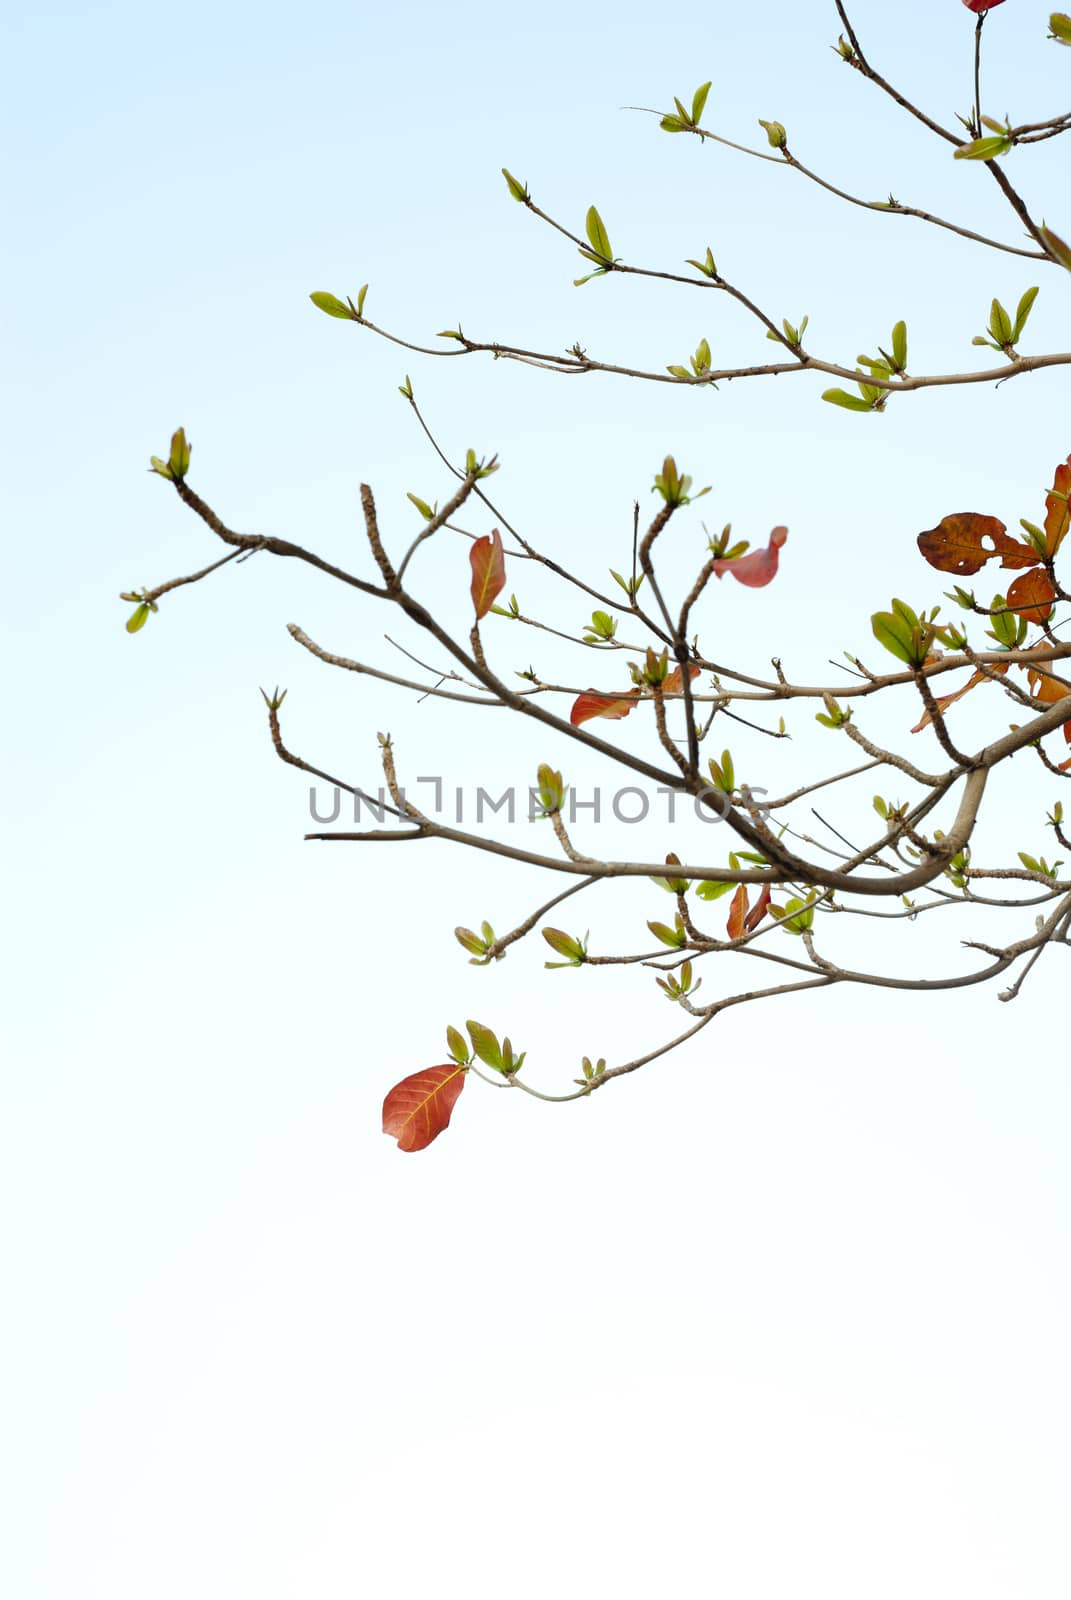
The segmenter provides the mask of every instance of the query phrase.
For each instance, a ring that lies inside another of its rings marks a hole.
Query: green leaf
[[[661,130],[673,133],[689,131],[689,123],[678,116],[668,114],[661,119],[659,126]]]
[[[317,291],[310,294],[311,301],[320,310],[333,317],[346,320],[354,320],[353,312],[350,307],[331,293],[324,291]]]
[[[502,1051],[496,1036],[491,1029],[477,1022],[469,1020],[466,1024],[476,1056],[487,1065],[495,1070],[502,1071],[503,1067]]]
[[[1049,20],[1050,33],[1048,37],[1065,46],[1071,46],[1071,17],[1066,14],[1057,12],[1050,15]]]
[[[358,293],[356,305],[356,310],[359,317],[363,315],[363,309],[369,285],[367,283],[361,287]]]
[[[705,260],[701,262],[688,257],[686,264],[692,265],[698,271],[708,278],[713,279],[717,277],[717,268],[711,250],[707,247]]]
[[[892,352],[897,369],[902,370],[906,367],[908,346],[906,322],[902,320],[897,322],[892,331]]]
[[[993,298],[991,305],[991,313],[989,329],[995,341],[1002,346],[1010,344],[1012,340],[1012,324],[1007,312],[999,299]]]
[[[697,88],[693,96],[691,118],[693,124],[698,124],[701,120],[712,82],[708,82]]]
[[[134,634],[144,626],[148,619],[152,608],[147,602],[141,602],[126,622],[126,631],[130,634]]]
[[[434,510],[423,500],[419,497],[410,492],[407,492],[407,497],[414,505],[426,520],[431,520],[435,514]]]
[[[151,471],[161,476],[170,481],[173,481],[173,474],[168,463],[157,456],[151,456],[150,461]]]
[[[954,151],[954,159],[960,159],[989,161],[1005,154],[1012,148],[1012,140],[1007,135],[1001,134],[977,138],[961,146]]]
[[[612,264],[613,254],[606,230],[599,213],[593,204],[588,210],[585,222],[586,233],[595,258],[607,264]]]
[[[777,149],[784,149],[787,145],[787,135],[784,125],[777,121],[769,121],[759,118],[759,123],[765,130],[771,147]]]
[[[407,400],[413,400],[413,391],[409,375],[407,374],[403,385],[399,386],[399,391]]]
[[[721,882],[713,880],[703,880],[696,885],[695,891],[697,896],[704,901],[714,901],[735,889],[736,885],[731,882]]]
[[[191,448],[186,439],[184,429],[180,427],[173,435],[171,440],[169,460],[168,464],[172,478],[178,480],[184,479],[190,465]]]
[[[527,185],[519,182],[504,166],[501,170],[513,198],[520,203],[525,203],[529,197]]]
[[[801,935],[812,926],[814,918],[813,897],[803,900],[795,897],[789,899],[783,908],[771,904],[769,908],[771,914],[779,920],[782,927],[791,934]]]
[[[902,617],[892,612],[873,614],[871,619],[874,636],[887,650],[900,660],[909,665],[914,664],[916,655],[914,647],[914,631]]]
[[[1011,342],[1016,345],[1022,333],[1039,290],[1037,285],[1026,290],[1019,301],[1012,331]]]
[[[860,396],[853,395],[840,388],[833,388],[823,392],[821,396],[823,400],[846,409],[859,412],[868,412],[874,410],[874,406],[868,401]]]
[[[452,1058],[460,1064],[467,1064],[471,1055],[469,1048],[462,1034],[452,1026],[448,1026],[446,1030],[448,1045]]]

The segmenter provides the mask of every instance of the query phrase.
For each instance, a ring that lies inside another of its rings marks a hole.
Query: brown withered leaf
[[[918,548],[929,564],[942,571],[966,577],[977,573],[989,560],[999,557],[1003,567],[1013,570],[1037,565],[1039,557],[1031,547],[1008,535],[1004,524],[997,518],[975,513],[957,513],[944,517],[936,528],[921,533],[917,540]]]

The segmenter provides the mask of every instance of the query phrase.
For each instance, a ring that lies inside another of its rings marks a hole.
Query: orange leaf
[[[477,621],[487,614],[506,582],[503,547],[499,531],[495,529],[490,537],[482,536],[475,540],[470,550],[470,562],[472,571],[471,594],[475,608]]]
[[[744,922],[744,932],[752,932],[759,924],[765,915],[771,899],[771,890],[769,884],[763,884],[757,902],[746,915]]]
[[[978,571],[991,559],[999,555],[1003,568],[1014,569],[1036,565],[1039,558],[1033,549],[1008,535],[1004,524],[996,518],[975,513],[958,513],[944,517],[936,528],[919,534],[917,542],[920,551],[929,564],[941,571],[970,576]]]
[[[1012,583],[1007,593],[1006,604],[1009,609],[1030,622],[1042,622],[1050,616],[1056,596],[1055,588],[1044,569],[1037,567],[1024,573]]]
[[[739,582],[748,587],[761,587],[767,585],[777,573],[780,547],[787,541],[788,531],[783,525],[772,529],[767,547],[732,559],[718,558],[711,562],[711,569],[719,579],[727,572],[731,573]]]
[[[1071,694],[1071,685],[1048,673],[1044,669],[1030,668],[1027,672],[1031,695],[1042,704],[1054,704]]]
[[[745,884],[740,884],[734,893],[727,922],[727,932],[730,939],[736,939],[742,936],[746,930],[746,921],[748,913],[748,899],[747,890]]]
[[[634,688],[619,697],[590,690],[580,695],[574,703],[570,715],[571,725],[578,726],[590,719],[600,717],[610,720],[620,720],[627,716],[637,703],[639,688]],[[679,694],[682,690],[682,675],[678,667],[668,674],[662,685],[663,694]],[[697,665],[689,664],[689,678],[694,679],[701,671]]]
[[[1071,491],[1071,455],[1066,462],[1057,466],[1052,490],[1046,498],[1046,516],[1044,525],[1047,552],[1054,556],[1068,531],[1071,515],[1069,508],[1068,496]]]
[[[464,1086],[466,1068],[454,1062],[432,1067],[407,1077],[393,1087],[386,1097],[383,1107],[383,1132],[396,1138],[401,1151],[412,1152],[425,1148],[448,1126],[454,1105]]]
[[[670,671],[662,684],[663,694],[672,694],[681,693],[683,689],[683,682],[680,666]],[[697,665],[689,664],[689,680],[693,680],[700,673],[700,669]]]
[[[584,722],[596,717],[602,717],[611,720],[619,720],[627,716],[636,703],[637,690],[633,690],[620,697],[615,697],[591,691],[581,694],[575,701],[570,714],[570,721],[573,726],[579,726]]]
[[[978,684],[985,681],[989,675],[1005,675],[1008,669],[1007,664],[998,664],[988,669],[988,673],[977,669],[959,690],[936,698],[936,704],[942,715],[949,706],[963,697]],[[928,709],[911,731],[917,733],[930,725],[932,719]]]

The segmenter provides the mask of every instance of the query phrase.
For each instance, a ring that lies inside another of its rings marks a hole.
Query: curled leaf
[[[727,572],[731,573],[740,583],[748,587],[761,587],[769,584],[777,573],[780,548],[785,544],[788,535],[787,528],[782,526],[772,529],[767,547],[733,559],[723,558],[712,561],[711,570],[720,578]]]

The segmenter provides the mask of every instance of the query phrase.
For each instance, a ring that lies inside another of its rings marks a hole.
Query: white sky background
[[[809,376],[701,393],[408,355],[312,310],[309,290],[369,291],[367,314],[424,342],[441,328],[662,368],[708,337],[717,360],[765,361],[772,349],[720,299],[615,278],[574,290],[580,258],[507,197],[503,163],[572,229],[595,200],[622,258],[672,270],[710,245],[723,272],[778,315],[811,314],[808,344],[850,362],[906,317],[917,371],[971,366],[990,301],[1042,283],[1025,348],[1066,348],[1066,279],[898,219],[849,210],[778,169],[664,133],[624,105],[663,106],[712,77],[707,125],[758,144],[757,116],[782,119],[800,158],[856,192],[919,204],[1016,240],[992,183],[904,119],[832,55],[833,5],[738,7],[497,8],[207,7],[180,10],[42,5],[8,22],[4,95],[17,245],[5,272],[6,742],[18,752],[8,784],[8,1057],[0,1166],[8,1312],[4,1591],[23,1600],[576,1594],[1056,1597],[1068,1593],[1068,1084],[1059,1003],[1067,953],[1050,954],[1013,1007],[987,989],[922,998],[863,990],[729,1012],[696,1045],[578,1105],[555,1109],[469,1083],[448,1133],[424,1155],[403,1158],[377,1125],[388,1085],[444,1056],[444,1025],[477,1016],[528,1049],[533,1082],[565,1088],[583,1052],[618,1061],[662,1039],[675,1018],[648,974],[544,973],[541,940],[487,972],[470,967],[450,934],[456,922],[509,927],[549,891],[534,874],[442,848],[307,846],[307,783],[272,756],[257,685],[288,684],[287,740],[310,759],[376,787],[376,729],[392,730],[402,771],[466,785],[526,784],[545,758],[585,791],[596,774],[569,748],[487,712],[452,714],[319,666],[286,637],[289,620],[340,652],[395,665],[376,607],[262,557],[167,599],[142,635],[128,638],[116,592],[206,564],[214,545],[146,466],[181,421],[194,443],[191,482],[235,526],[293,537],[350,566],[365,564],[356,485],[371,481],[394,550],[420,527],[404,491],[442,500],[450,488],[396,390],[406,371],[447,451],[500,452],[494,496],[533,541],[599,581],[628,562],[630,518],[667,449],[713,493],[671,525],[682,574],[700,558],[703,519],[762,544],[777,521],[791,529],[777,583],[759,592],[717,585],[698,621],[707,650],[762,668],[775,650],[800,678],[846,648],[876,659],[867,618],[894,594],[928,604],[942,593],[913,539],[954,509],[1038,519],[1053,466],[1071,447],[1059,373],[923,396],[866,419],[823,405]],[[874,63],[945,120],[968,106],[972,20],[961,5],[857,3],[853,14]],[[987,109],[1022,121],[1064,109],[1071,55],[1043,42],[1047,7],[1014,0],[988,21]],[[563,922],[605,949],[638,948],[673,902],[653,888],[604,888]],[[1055,795],[1024,756],[1002,787],[991,853],[1053,851],[1042,821]],[[731,740],[755,784],[828,761],[836,748],[806,713],[790,746]],[[1007,163],[1045,219],[1066,235],[1067,151],[1055,140]],[[952,913],[909,932],[901,971],[965,970]],[[430,551],[417,592],[465,617],[466,553],[449,542]],[[659,826],[576,831],[582,845],[657,859],[684,835]],[[487,645],[504,670],[562,658],[490,618]],[[976,696],[957,725],[983,738],[1011,709]],[[872,789],[867,779],[838,823],[873,831]],[[571,673],[606,686],[617,662],[582,658]],[[531,605],[538,587],[513,565],[508,586]]]

